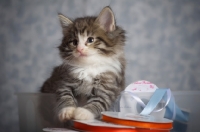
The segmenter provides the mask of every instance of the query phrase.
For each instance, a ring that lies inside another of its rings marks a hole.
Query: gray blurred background
[[[117,24],[122,27],[127,31],[127,41],[125,51],[127,60],[126,79],[126,85],[138,80],[144,79],[152,82],[161,88],[171,88],[172,91],[195,91],[200,90],[200,0],[194,0],[119,0],[58,0],[0,0],[0,89],[0,132],[19,132],[18,119],[17,98],[15,93],[24,92],[38,92],[39,88],[47,77],[49,77],[53,67],[58,65],[62,62],[59,57],[57,47],[61,43],[62,36],[60,24],[56,13],[60,12],[71,18],[82,17],[88,15],[97,15],[104,6],[110,5],[114,12],[116,17]]]

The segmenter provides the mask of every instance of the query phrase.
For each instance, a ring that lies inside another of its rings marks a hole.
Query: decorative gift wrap
[[[187,115],[179,109],[179,108],[175,103],[174,98],[169,88],[159,88],[154,84],[148,81],[143,80],[132,83],[125,88],[125,89],[121,94],[117,100],[115,104],[114,109],[115,112],[130,113],[138,115],[149,115],[153,116],[157,118],[162,118],[164,117],[169,119],[176,120],[183,122],[187,122],[188,120],[188,115]]]
[[[134,82],[127,86],[123,93],[121,94],[120,98],[118,98],[117,104],[115,107],[115,111],[118,111],[126,113],[131,113],[138,114],[144,109],[145,105],[146,104],[147,104],[153,94],[158,87],[154,84],[148,81],[142,80],[140,81]],[[152,112],[150,115],[163,118],[164,117],[165,109],[163,109],[163,110],[155,112]],[[165,103],[161,101],[156,108],[156,109],[163,108],[164,104]]]

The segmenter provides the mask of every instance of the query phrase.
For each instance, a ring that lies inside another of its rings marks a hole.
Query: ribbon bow
[[[138,96],[131,92],[127,91],[123,91],[120,96],[117,100],[117,105],[114,106],[114,111],[120,111],[119,107],[120,105],[120,101],[122,94],[127,93],[141,106],[144,108],[141,112],[140,114],[143,115],[148,115],[153,112],[158,112],[166,108],[165,116],[163,117],[170,119],[178,121],[187,122],[188,120],[188,116],[187,114],[182,112],[178,106],[176,105],[175,100],[172,94],[170,89],[168,88],[159,88],[161,89],[156,89],[156,90],[152,96],[151,97],[149,101],[146,106],[145,104]],[[155,109],[157,105],[161,102],[161,100],[165,102],[164,106],[163,107],[159,109]]]

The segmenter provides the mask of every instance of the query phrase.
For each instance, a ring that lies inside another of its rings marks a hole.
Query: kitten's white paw
[[[59,120],[62,122],[66,121],[67,120],[72,119],[72,118],[74,114],[74,112],[76,108],[74,107],[66,107],[62,109],[61,109],[58,115]]]
[[[74,119],[79,120],[87,120],[94,119],[94,114],[88,110],[84,108],[79,107],[75,110],[74,115]]]

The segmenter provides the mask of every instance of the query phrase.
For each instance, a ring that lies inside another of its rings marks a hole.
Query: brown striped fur
[[[60,19],[63,30],[63,39],[61,44],[59,47],[60,55],[64,63],[54,69],[51,76],[45,82],[41,88],[41,92],[48,93],[57,93],[57,104],[56,108],[58,113],[57,113],[60,120],[63,121],[70,119],[90,119],[99,117],[101,112],[109,110],[111,106],[116,99],[119,94],[124,88],[125,78],[124,80],[125,64],[125,60],[123,51],[125,42],[125,31],[121,28],[115,24],[114,16],[112,11],[109,7],[105,7],[101,12],[98,17],[88,17],[78,18],[73,21],[70,20],[66,17],[61,14],[59,14]],[[82,50],[79,52],[80,48]],[[91,40],[90,42],[89,37]]]

